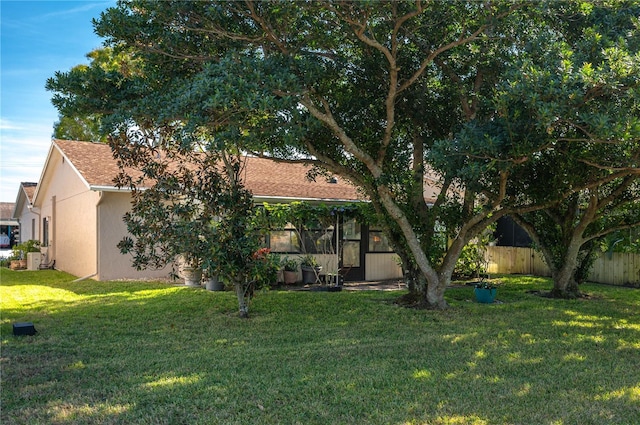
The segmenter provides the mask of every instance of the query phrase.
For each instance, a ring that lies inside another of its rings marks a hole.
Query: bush
[[[32,252],[40,252],[40,241],[34,240],[29,240],[16,245],[12,249],[12,254],[9,260],[20,260],[25,258],[27,253]]]
[[[299,264],[297,260],[291,258],[287,258],[281,262],[281,265],[285,271],[288,271],[297,272],[299,268]]]
[[[466,245],[464,247],[454,269],[454,276],[470,278],[473,277],[478,278],[487,274],[487,261],[485,257],[487,247],[493,240],[493,232],[496,225],[492,225],[487,228],[485,232]]]
[[[461,278],[467,278],[478,277],[486,272],[484,253],[484,247],[481,247],[477,244],[468,244],[463,249],[454,269],[454,276]]]

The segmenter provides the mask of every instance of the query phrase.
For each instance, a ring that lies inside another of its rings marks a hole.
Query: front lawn
[[[321,292],[273,291],[258,294],[251,307],[251,319],[238,319],[236,296],[160,283],[73,281],[73,277],[56,271],[18,272],[1,269],[0,292],[2,347],[1,424],[491,424],[637,424],[640,416],[640,290],[586,284],[587,300],[549,300],[528,292],[551,287],[546,279],[514,276],[503,278],[496,304],[482,305],[472,301],[472,287],[453,288],[446,292],[451,308],[445,312],[404,309],[391,303],[403,292]],[[33,321],[38,332],[37,336],[12,336],[12,322]]]

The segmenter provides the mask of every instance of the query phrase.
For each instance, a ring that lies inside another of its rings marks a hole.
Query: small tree
[[[494,239],[493,233],[496,226],[492,225],[487,228],[481,235],[477,237],[465,246],[462,251],[454,270],[454,276],[463,277],[484,278],[487,273],[487,256],[486,258],[487,247]]]
[[[276,277],[268,272],[275,269],[267,252],[258,252],[261,242],[262,216],[253,207],[251,193],[243,187],[240,175],[242,168],[241,158],[226,151],[202,150],[188,144],[176,149],[175,140],[162,148],[154,143],[146,144],[139,138],[132,140],[130,134],[119,139],[112,139],[111,144],[122,168],[118,181],[119,186],[127,186],[133,189],[132,210],[123,217],[130,234],[119,243],[120,252],[133,254],[133,265],[138,269],[163,267],[174,262],[181,255],[187,263],[224,275],[233,285],[238,298],[240,317],[248,317],[249,310],[248,303],[256,285],[274,282]]]
[[[550,295],[562,298],[572,298],[580,295],[579,285],[586,280],[598,252],[598,246],[607,236],[623,230],[640,227],[640,180],[632,175],[593,188],[584,190],[542,211],[514,215],[514,219],[528,232],[543,255],[551,271],[554,285]]]

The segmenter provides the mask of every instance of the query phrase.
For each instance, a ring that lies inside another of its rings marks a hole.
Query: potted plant
[[[306,254],[308,255],[303,256],[300,263],[302,272],[303,280],[303,284],[312,284],[316,282],[318,275],[321,271],[322,267],[318,265],[317,259],[311,254]]]
[[[225,289],[225,285],[221,276],[220,265],[216,258],[211,255],[207,255],[203,260],[201,265],[203,270],[203,276],[205,289],[212,291],[222,291]]]
[[[25,269],[26,267],[26,260],[21,260],[20,255],[21,254],[17,254],[16,255],[15,250],[9,258],[9,266],[11,270],[18,270]]]
[[[181,274],[185,282],[186,286],[194,287],[198,287],[201,285],[202,275],[202,269],[196,264],[185,264],[181,270]]]
[[[36,240],[29,240],[16,245],[12,249],[12,254],[10,258],[10,267],[12,270],[27,269],[27,253],[40,253],[40,242]]]
[[[479,303],[494,303],[497,292],[497,287],[493,283],[486,281],[483,279],[480,281],[475,283],[474,288],[474,292],[476,299]]]
[[[271,249],[263,247],[255,251],[251,256],[249,264],[248,263],[249,278],[255,282],[255,288],[268,288],[277,282],[277,277],[280,266],[280,262],[278,257],[271,254]]]
[[[290,258],[285,258],[281,263],[283,270],[283,280],[285,284],[295,284],[298,279],[298,270],[299,266],[298,262],[294,259]]]
[[[209,275],[209,274],[205,272],[205,287],[207,290],[214,291],[223,291],[224,289],[224,282],[220,279],[218,275],[216,274]]]
[[[194,251],[186,251],[186,249],[180,257],[179,264],[180,262],[180,275],[183,279],[186,286],[193,287],[199,287],[201,284],[203,273],[202,261]]]

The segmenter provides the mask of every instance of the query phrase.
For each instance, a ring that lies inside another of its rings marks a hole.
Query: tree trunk
[[[427,298],[428,306],[432,308],[443,309],[449,306],[444,299],[445,289],[450,285],[452,276],[457,262],[464,247],[467,242],[463,236],[459,236],[452,243],[447,251],[444,259],[439,269],[437,283],[433,285],[430,281],[427,288]]]
[[[421,246],[418,238],[407,218],[403,211],[394,202],[390,192],[385,186],[380,186],[379,191],[380,199],[382,204],[391,217],[396,221],[400,229],[406,238],[407,246],[413,256],[416,265],[426,280],[427,284],[427,288],[425,301],[428,308],[441,309],[447,308],[448,306],[444,298],[444,288],[440,288],[438,272],[434,269]]]
[[[563,259],[563,263],[561,267],[550,266],[552,272],[553,286],[550,296],[554,298],[563,298],[567,299],[576,298],[580,296],[578,285],[574,278],[578,265],[578,257],[582,241],[574,237],[568,247]],[[547,264],[554,264],[548,258]]]
[[[524,219],[521,215],[515,214],[513,217],[519,225],[523,227],[539,247],[546,263],[550,269],[553,281],[553,288],[549,295],[554,298],[563,298],[568,299],[580,297],[577,281],[575,279],[576,271],[580,265],[578,260],[581,248],[586,241],[582,236],[587,225],[590,223],[588,215],[581,219],[579,225],[572,229],[570,235],[564,238],[562,243],[554,242],[548,242],[543,239],[532,223]],[[561,249],[566,246],[566,250],[560,259],[554,256],[553,249]],[[568,216],[574,217],[576,213],[572,213]],[[555,222],[560,224],[559,219]]]
[[[573,272],[576,268],[565,265],[561,269],[552,271],[553,284],[553,288],[550,293],[550,296],[554,298],[563,298],[567,299],[571,298],[575,298],[579,295],[577,285],[573,279]]]
[[[245,283],[241,282],[235,282],[234,285],[235,290],[238,301],[239,309],[239,316],[242,318],[249,318],[249,309],[247,299],[247,287]]]
[[[426,294],[427,307],[430,308],[442,310],[448,308],[448,303],[444,300],[444,295],[447,284],[447,278],[443,279],[439,279],[436,284],[428,284]]]

